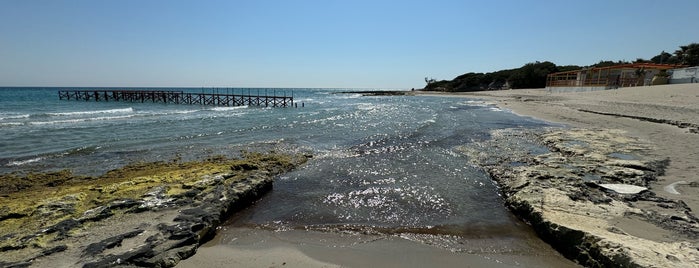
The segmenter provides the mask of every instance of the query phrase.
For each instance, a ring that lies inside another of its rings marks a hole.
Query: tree
[[[548,61],[544,62],[538,62],[529,63],[518,69],[510,76],[509,81],[513,89],[514,88],[544,88],[546,85],[546,78],[548,74],[557,71],[556,65]]]
[[[677,64],[678,60],[676,56],[674,56],[671,54],[664,51],[663,50],[660,54],[651,58],[651,62],[658,64]]]
[[[684,46],[680,46],[679,50],[675,51],[675,55],[677,58],[679,63],[684,65],[695,66],[699,66],[699,43],[694,43]]]
[[[616,62],[612,61],[601,61],[598,63],[591,66],[593,67],[606,67],[618,65],[624,64],[628,64],[630,62],[620,60]]]

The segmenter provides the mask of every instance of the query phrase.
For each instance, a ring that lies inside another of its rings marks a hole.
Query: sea
[[[524,255],[552,250],[536,238],[526,224],[515,218],[506,208],[497,186],[481,168],[469,162],[468,157],[458,151],[458,147],[489,139],[491,131],[506,128],[540,128],[550,126],[547,122],[520,116],[478,99],[433,96],[365,96],[357,92],[365,89],[301,89],[179,88],[175,89],[147,88],[143,90],[173,90],[197,93],[292,95],[297,106],[282,108],[248,106],[220,107],[176,104],[59,100],[58,91],[81,88],[60,88],[21,87],[17,88],[0,88],[0,173],[21,172],[41,172],[65,169],[84,175],[95,175],[136,162],[183,160],[199,160],[218,155],[235,156],[244,151],[269,151],[312,154],[313,158],[300,168],[276,178],[273,191],[229,222],[229,226],[266,229],[275,231],[296,230],[343,233],[351,232],[395,237],[455,252]]]

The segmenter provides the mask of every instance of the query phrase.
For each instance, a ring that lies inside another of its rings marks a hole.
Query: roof
[[[629,64],[622,64],[610,66],[600,67],[585,68],[577,70],[560,72],[552,73],[548,75],[572,74],[585,70],[597,71],[615,69],[627,69],[629,68],[638,69],[642,68],[646,69],[650,69],[665,70],[685,67],[687,66],[675,64],[667,64],[645,63],[631,63]]]

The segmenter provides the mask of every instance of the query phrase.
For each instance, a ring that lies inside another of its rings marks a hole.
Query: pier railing
[[[192,105],[215,106],[247,106],[282,107],[294,107],[294,100],[293,96],[286,96],[242,94],[197,93],[179,91],[157,90],[63,90],[58,92],[60,100],[96,101],[113,102],[121,101],[126,102],[139,102],[144,103],[148,102],[157,103],[187,104]]]

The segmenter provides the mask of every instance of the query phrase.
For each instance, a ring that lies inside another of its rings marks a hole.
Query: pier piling
[[[115,89],[113,90],[62,90],[58,92],[59,100],[69,100],[100,101],[109,102],[109,101],[167,103],[212,106],[244,106],[287,107],[294,107],[294,98],[286,96],[285,92],[283,96],[267,95],[267,89],[263,97],[258,90],[257,95],[252,95],[249,88],[247,94],[243,91],[239,94],[229,94],[227,89],[226,94],[220,94],[217,89],[211,93],[204,93],[203,88],[201,93],[193,93],[181,91],[157,90],[121,90]]]

